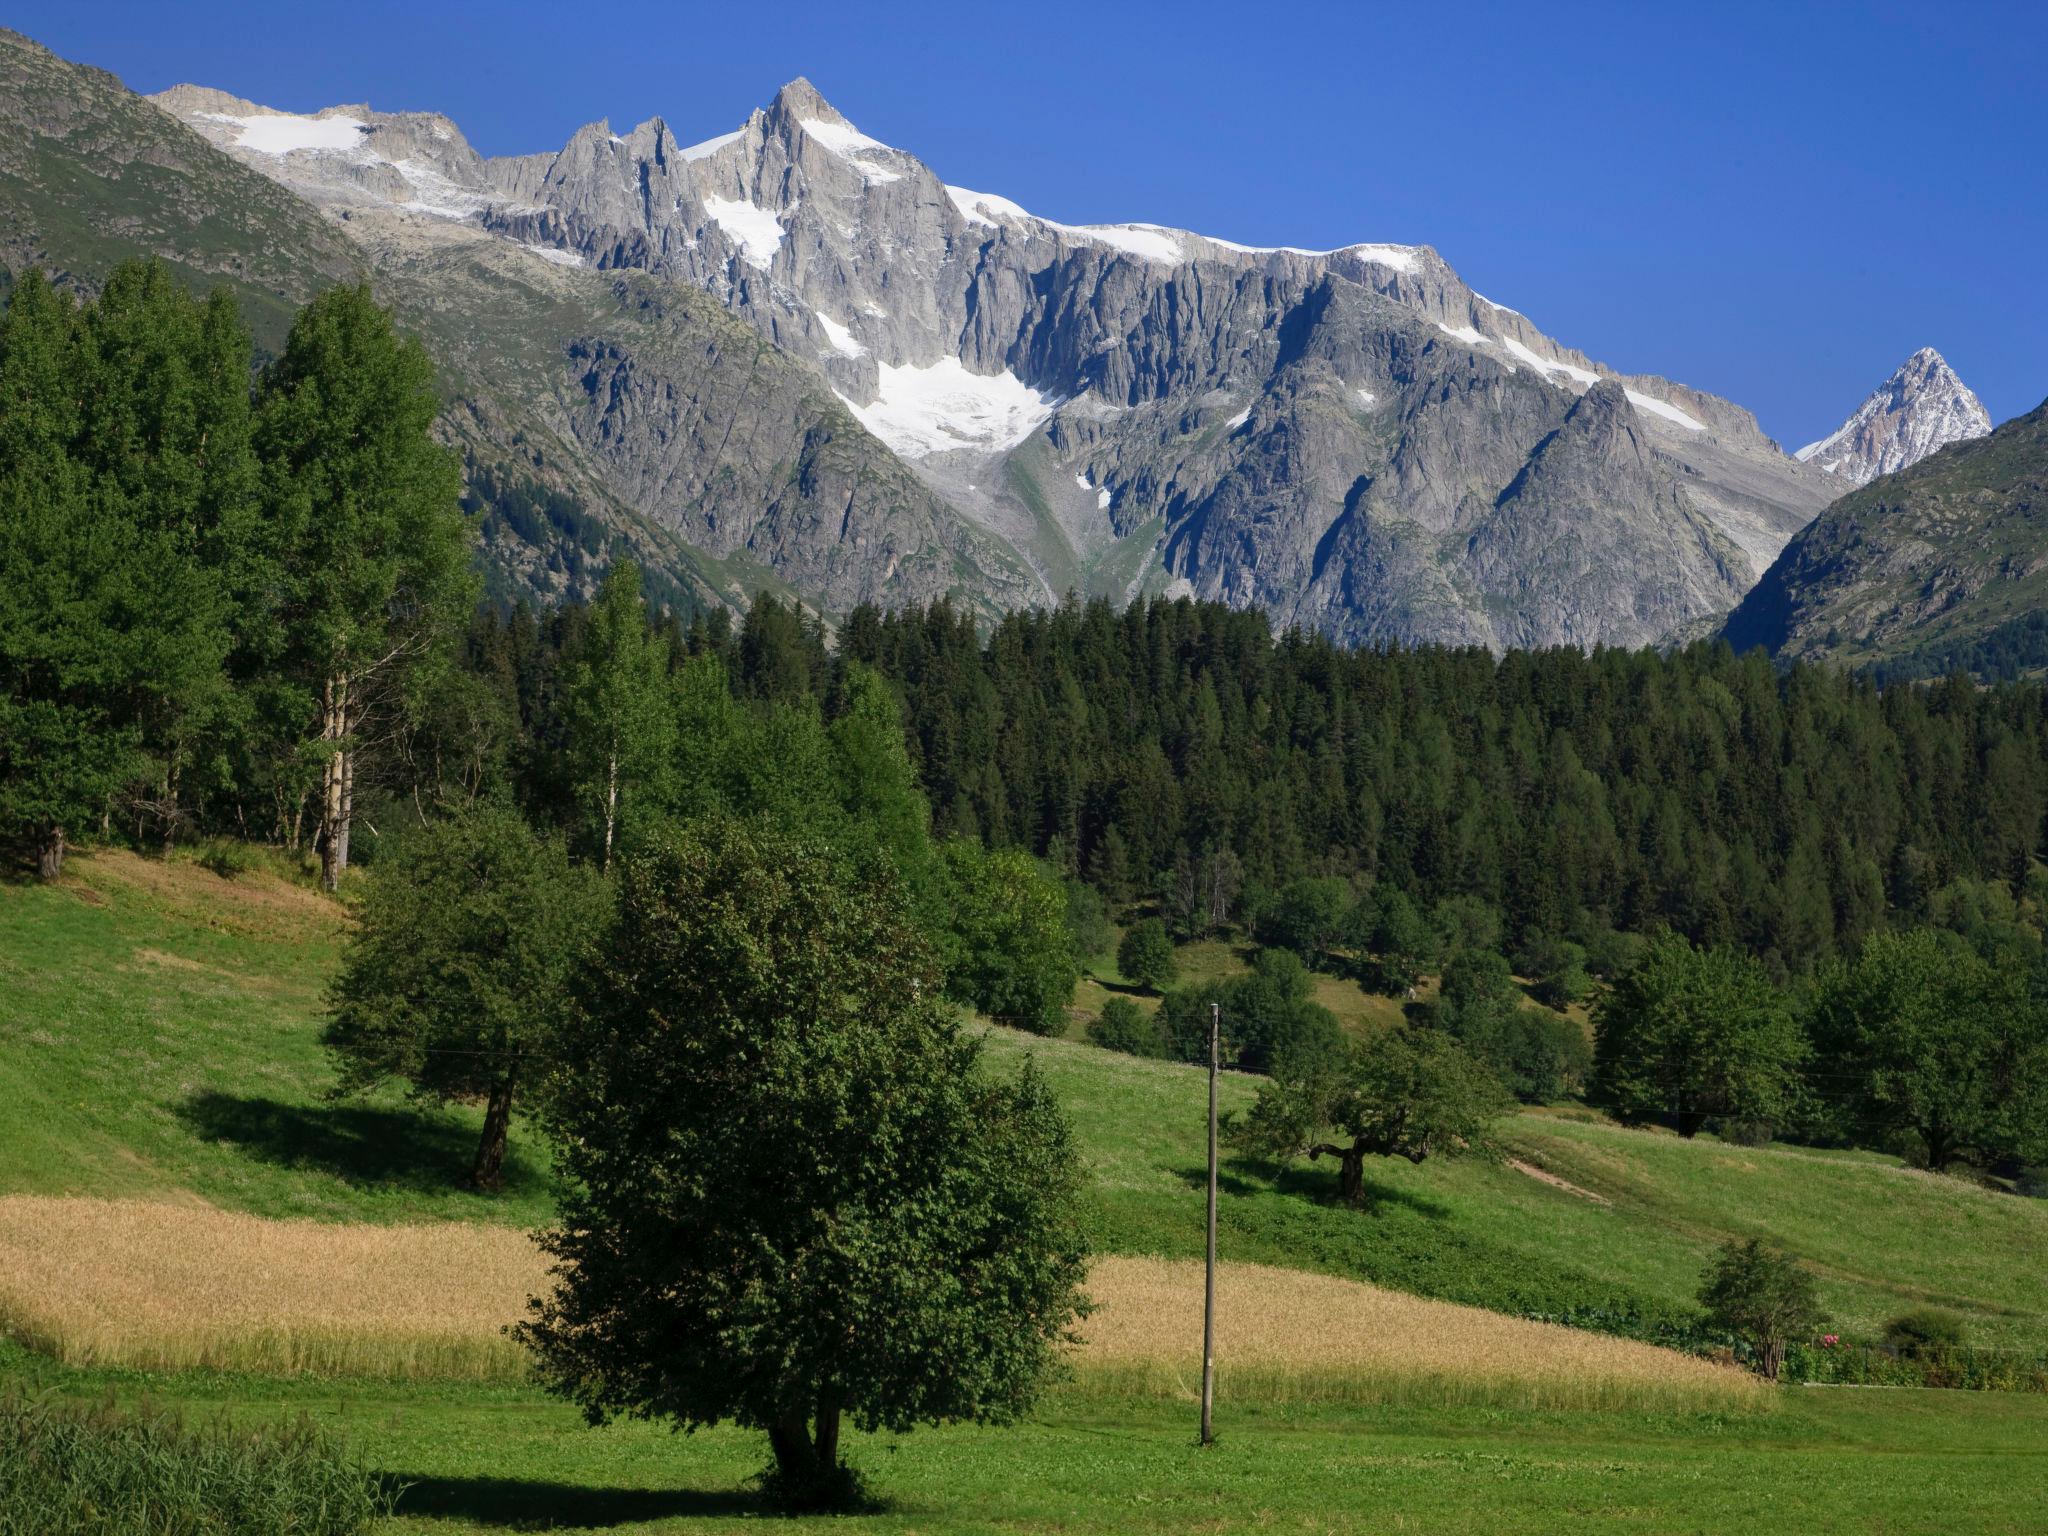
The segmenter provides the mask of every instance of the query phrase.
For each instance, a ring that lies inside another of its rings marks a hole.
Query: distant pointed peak
[[[807,78],[800,75],[782,86],[775,95],[772,105],[777,112],[797,121],[807,120],[850,125],[845,117],[828,103]]]

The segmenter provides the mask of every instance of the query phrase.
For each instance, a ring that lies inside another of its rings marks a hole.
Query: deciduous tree
[[[578,1402],[595,1423],[620,1414],[669,1419],[685,1429],[726,1419],[768,1432],[783,1490],[812,1498],[842,1494],[840,1426],[900,1431],[953,1419],[1008,1423],[1029,1407],[1083,1301],[1078,1168],[1064,1116],[1033,1071],[1006,1082],[991,1076],[941,996],[938,968],[883,860],[856,869],[797,836],[713,818],[623,859],[617,913],[564,1045],[579,1070],[565,1076],[547,1111],[565,1181],[558,1226],[542,1239],[556,1263],[554,1288],[520,1329],[551,1389]]]

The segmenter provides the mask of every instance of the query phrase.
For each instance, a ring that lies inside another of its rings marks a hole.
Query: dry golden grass
[[[1757,1403],[1766,1395],[1753,1378],[1671,1350],[1377,1288],[1330,1276],[1245,1264],[1219,1266],[1217,1347],[1219,1385],[1237,1397],[1492,1403],[1555,1408],[1728,1407]],[[1191,1393],[1199,1386],[1203,1272],[1198,1261],[1108,1256],[1099,1260],[1090,1278],[1098,1309],[1087,1321],[1077,1366],[1084,1379],[1119,1380],[1146,1390]]]
[[[196,1205],[64,1197],[0,1197],[0,1329],[69,1364],[165,1369],[208,1367],[264,1373],[474,1379],[515,1376],[524,1370],[523,1353],[500,1332],[545,1278],[546,1260],[519,1230],[463,1224],[388,1226],[269,1220]]]
[[[159,1369],[210,1367],[260,1373],[475,1379],[518,1377],[526,1362],[502,1331],[546,1279],[545,1259],[520,1231],[475,1225],[379,1226],[267,1220],[205,1207],[113,1199],[0,1197],[0,1328],[65,1362]],[[1237,1399],[1465,1402],[1553,1408],[1723,1408],[1758,1402],[1765,1394],[1746,1377],[1667,1350],[1391,1292],[1335,1278],[1251,1265],[1223,1265],[1219,1277],[1219,1382]],[[1080,1389],[1154,1395],[1192,1393],[1200,1377],[1201,1266],[1184,1261],[1109,1256],[1097,1262],[1089,1287],[1096,1304],[1074,1362]]]

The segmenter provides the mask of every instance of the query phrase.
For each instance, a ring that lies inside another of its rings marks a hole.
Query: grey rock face
[[[782,574],[833,608],[880,590],[864,569],[915,570],[906,547],[975,551],[973,583],[1003,567],[991,600],[1047,600],[1071,586],[1121,596],[1168,587],[1217,597],[1348,638],[1511,644],[1649,642],[1720,614],[1834,493],[1834,481],[1786,457],[1739,406],[1653,376],[1619,376],[1471,290],[1430,247],[1363,244],[1327,252],[1259,248],[1151,225],[1069,226],[944,182],[916,157],[866,137],[800,79],[731,133],[686,145],[657,117],[622,135],[592,123],[554,155],[478,158],[446,119],[349,107],[295,119],[187,86],[156,100],[226,151],[330,208],[392,251],[449,223],[526,247],[533,258],[602,273],[629,271],[710,296],[844,403],[831,420],[743,406],[740,436],[758,427],[778,446],[737,454],[710,388],[592,337],[566,362],[588,396],[561,404],[562,425],[611,492],[713,556],[759,546]],[[891,517],[916,504],[919,534],[807,553],[843,480],[881,483],[869,470],[833,469],[855,439],[888,459]],[[792,474],[816,496],[795,516],[773,471]]]
[[[1993,426],[1982,404],[1935,349],[1924,347],[1913,354],[1834,433],[1797,451],[1798,460],[1816,465],[1852,489],[1904,469],[1949,443],[1986,436]]]

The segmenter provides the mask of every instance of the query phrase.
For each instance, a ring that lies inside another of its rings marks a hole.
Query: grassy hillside
[[[492,1200],[461,1189],[478,1121],[475,1111],[415,1105],[394,1090],[368,1101],[329,1102],[330,1069],[317,1043],[319,1002],[344,931],[342,910],[276,866],[225,878],[187,860],[164,863],[111,852],[76,859],[60,887],[0,884],[0,1102],[18,1111],[0,1119],[0,1193],[128,1195],[182,1190],[224,1208],[264,1215],[378,1221],[455,1219],[531,1225],[547,1214],[545,1149],[515,1126],[508,1193]],[[1508,1124],[1513,1164],[1390,1162],[1367,1170],[1373,1209],[1361,1214],[1331,1204],[1334,1172],[1310,1164],[1282,1172],[1231,1162],[1221,1204],[1224,1254],[1233,1259],[1332,1273],[1451,1300],[1592,1322],[1683,1314],[1713,1246],[1730,1236],[1761,1235],[1804,1256],[1821,1271],[1823,1300],[1844,1332],[1869,1333],[1907,1305],[1930,1301],[1965,1312],[1982,1344],[2048,1343],[2048,1300],[2039,1283],[2039,1258],[2048,1251],[2048,1205],[1904,1169],[1889,1160],[1778,1147],[1750,1149],[1619,1128],[1592,1117],[1529,1112]],[[1001,1065],[1032,1055],[1069,1107],[1094,1174],[1094,1236],[1105,1251],[1188,1257],[1200,1252],[1204,1084],[1197,1071],[990,1028],[990,1054]],[[1249,1104],[1256,1080],[1231,1074],[1223,1086],[1226,1111]]]

